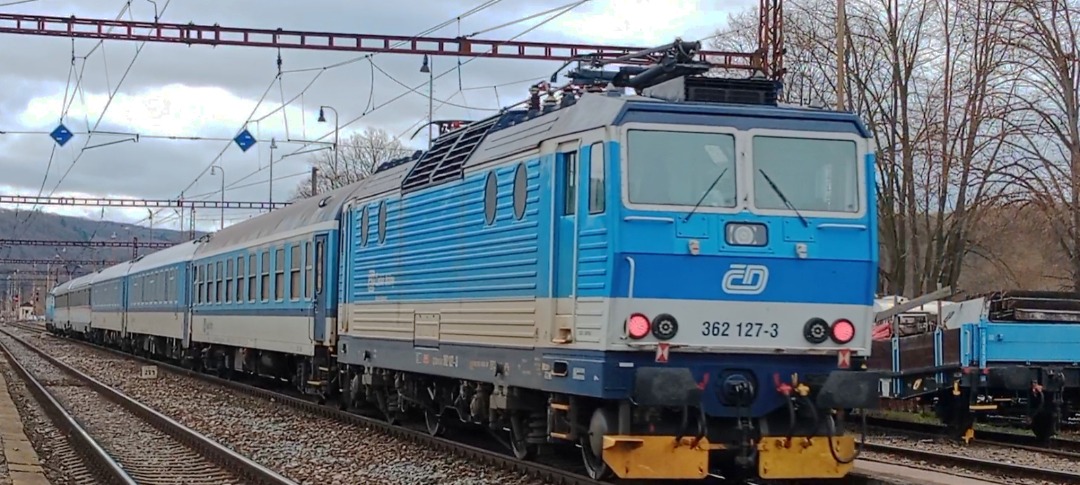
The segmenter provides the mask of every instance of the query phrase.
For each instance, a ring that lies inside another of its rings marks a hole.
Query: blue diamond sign
[[[59,145],[62,147],[75,135],[71,132],[62,123],[50,133],[50,137]]]
[[[234,138],[235,143],[245,152],[252,146],[256,143],[255,139],[246,128]]]

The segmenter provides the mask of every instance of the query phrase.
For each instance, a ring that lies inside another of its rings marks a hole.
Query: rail
[[[137,484],[110,455],[83,428],[45,388],[14,356],[3,342],[0,342],[0,350],[5,356],[13,369],[24,382],[36,401],[55,426],[72,442],[73,447],[82,458],[92,474],[103,483],[128,484],[133,485]]]
[[[1005,461],[994,461],[951,453],[941,453],[902,446],[866,443],[865,450],[902,456],[944,466],[955,466],[977,471],[1000,473],[1015,479],[1023,478],[1066,483],[1080,483],[1080,473],[1016,464]],[[1056,439],[1047,444],[1041,444],[1032,436],[980,430],[976,434],[976,442],[987,445],[1046,454],[1074,461],[1080,460],[1080,442],[1070,440]],[[903,421],[867,416],[867,422],[869,426],[883,429],[903,435],[914,436],[940,437],[947,427],[928,423]],[[990,438],[980,440],[980,436]]]
[[[6,335],[71,376],[85,383],[92,389],[117,404],[162,432],[185,444],[222,467],[233,471],[253,483],[268,485],[297,485],[296,483],[254,461],[247,458],[227,448],[213,440],[152,409],[115,389],[61,361],[6,330],[0,330]],[[5,347],[4,351],[12,362],[16,362],[13,356]],[[127,476],[125,483],[136,483]]]
[[[940,466],[957,467],[973,471],[1001,474],[1009,478],[1018,480],[1023,479],[1043,480],[1056,483],[1080,483],[1080,474],[1061,470],[1048,469],[964,456],[952,453],[941,453],[900,446],[866,443],[864,450],[909,458]]]

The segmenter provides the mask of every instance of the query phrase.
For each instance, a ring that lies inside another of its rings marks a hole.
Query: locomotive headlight
[[[805,339],[812,344],[819,344],[825,342],[830,336],[830,329],[829,325],[824,319],[814,317],[807,321],[803,330]]]
[[[830,334],[832,340],[838,344],[844,344],[849,342],[854,338],[855,332],[855,326],[851,321],[844,319],[839,319],[833,323]]]
[[[649,334],[651,325],[649,319],[644,315],[639,313],[635,313],[628,318],[626,324],[628,336],[636,340],[643,338]]]
[[[732,222],[726,224],[725,232],[727,244],[735,246],[765,246],[768,241],[768,233],[767,228],[764,224],[754,223],[738,223]]]
[[[659,314],[652,320],[652,332],[655,337],[660,340],[669,340],[674,337],[678,330],[678,324],[676,319],[670,314]]]

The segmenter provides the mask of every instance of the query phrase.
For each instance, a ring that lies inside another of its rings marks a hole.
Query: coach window
[[[195,284],[193,290],[194,288],[195,297],[194,299],[196,304],[202,304],[202,287],[203,283],[202,280],[203,276],[199,266],[193,266]]]
[[[256,256],[254,253],[247,256],[247,297],[248,301],[252,302],[256,301],[257,289],[257,284],[258,270]]]
[[[497,183],[495,171],[493,170],[487,174],[484,191],[484,208],[486,224],[493,225],[496,217],[497,202]]]
[[[213,263],[209,263],[205,265],[206,271],[206,283],[205,300],[206,304],[214,304],[215,285],[216,287],[214,267]]]
[[[290,288],[289,290],[290,300],[299,300],[301,293],[300,289],[301,285],[301,265],[302,261],[301,254],[301,246],[297,244],[290,245]]]
[[[274,292],[275,296],[275,300],[280,301],[284,299],[285,289],[285,256],[284,249],[278,247],[275,251],[275,288]]]
[[[244,265],[243,267],[244,259],[243,255],[235,258],[236,270],[236,277],[234,301],[237,303],[243,302],[245,293],[244,288],[245,278]]]
[[[235,292],[235,282],[234,263],[231,258],[226,261],[226,285],[225,296],[224,301],[229,304],[232,300],[232,296]]]
[[[313,256],[312,251],[312,246],[310,240],[304,243],[305,267],[305,279],[306,281],[304,294],[306,299],[312,299],[313,283],[313,279],[314,273],[312,263]]]
[[[370,229],[369,218],[369,206],[365,205],[361,212],[360,231],[360,243],[362,247],[366,247],[368,243]]]
[[[219,261],[216,263],[217,285],[217,292],[215,298],[215,302],[220,304],[224,302],[225,284],[225,275],[223,262]]]
[[[599,214],[605,212],[606,172],[606,167],[603,143],[598,142],[591,145],[590,163],[589,194],[589,214]]]
[[[324,273],[323,271],[324,267],[324,250],[325,242],[320,240],[316,242],[315,267],[315,292],[321,294],[322,292]]]
[[[385,242],[386,236],[387,212],[386,201],[382,201],[380,205],[378,217],[378,229],[379,243],[382,244]]]
[[[265,251],[261,253],[261,279],[260,286],[261,300],[265,302],[269,300],[270,296],[270,260],[269,251]]]
[[[576,185],[577,179],[577,152],[564,153],[566,168],[562,185],[563,187],[563,199],[564,204],[563,211],[563,215],[574,215],[576,212],[576,203],[577,189]]]

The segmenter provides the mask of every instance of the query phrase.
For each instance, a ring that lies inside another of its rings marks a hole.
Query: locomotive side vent
[[[779,91],[779,82],[761,78],[741,79],[694,76],[687,76],[670,80],[644,90],[644,95],[655,98],[678,102],[694,102],[740,104],[777,106]]]

